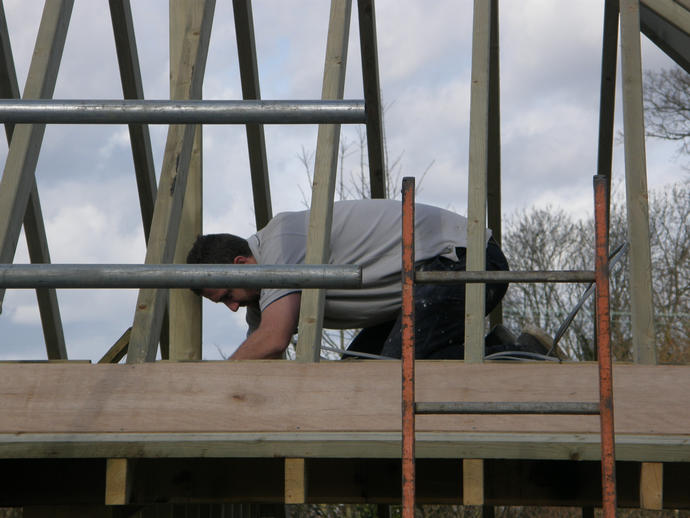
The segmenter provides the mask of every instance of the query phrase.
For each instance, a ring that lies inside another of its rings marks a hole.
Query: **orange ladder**
[[[407,177],[403,180],[402,251],[402,466],[402,518],[414,518],[415,496],[415,414],[600,414],[603,512],[605,518],[614,518],[616,511],[615,465],[613,404],[612,363],[610,339],[607,197],[608,184],[605,176],[597,174],[594,178],[595,210],[595,268],[593,274],[596,285],[596,337],[598,346],[599,386],[600,399],[598,403],[586,402],[493,403],[477,402],[431,402],[419,403],[415,401],[414,354],[415,328],[414,301],[413,296],[415,282],[433,282],[433,272],[424,272],[423,281],[416,278],[414,265],[414,178]],[[443,282],[464,282],[510,281],[533,282],[540,280],[536,272],[443,272]],[[548,272],[550,282],[577,282],[571,272]]]

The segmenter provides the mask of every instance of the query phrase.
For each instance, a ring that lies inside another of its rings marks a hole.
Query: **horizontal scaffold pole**
[[[415,273],[415,282],[422,284],[445,284],[460,283],[513,282],[530,283],[534,282],[563,283],[586,283],[594,281],[594,272],[585,270],[567,270],[563,271],[447,271],[420,271]]]
[[[217,288],[225,287],[242,288],[357,288],[361,286],[361,267],[353,265],[300,265],[278,266],[255,265],[165,264],[149,265],[127,264],[1,264],[0,269],[0,288],[15,289],[44,287],[57,288]]]
[[[319,100],[294,101],[274,100],[184,100],[0,100],[0,123],[88,124],[114,124],[137,123],[160,124],[320,124],[324,123],[359,124],[366,122],[364,101],[354,100],[325,101]]]

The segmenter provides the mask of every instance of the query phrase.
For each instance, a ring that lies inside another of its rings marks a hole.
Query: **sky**
[[[592,214],[592,176],[596,171],[603,0],[509,0],[500,3],[502,184],[504,217],[534,206],[560,208],[580,218]],[[396,173],[423,178],[416,200],[465,213],[467,204],[472,13],[472,0],[377,0],[376,9],[380,75],[389,163],[397,163]],[[127,127],[111,125],[48,125],[36,172],[51,257],[54,263],[144,263],[145,247]],[[264,99],[316,99],[320,97],[330,1],[322,0],[254,0],[253,7],[261,93]],[[76,0],[54,95],[56,99],[122,99],[122,94],[107,0]],[[208,126],[204,128],[204,233],[227,232],[249,237],[255,231],[245,131],[242,126]],[[69,359],[98,360],[132,323],[137,292],[133,290],[58,290]],[[265,126],[273,212],[304,209],[309,183],[301,155],[312,156],[316,141],[316,126]],[[145,98],[169,99],[167,0],[131,0]],[[47,358],[34,291],[8,290],[0,317],[0,360]],[[216,6],[203,91],[204,99],[242,99],[231,2],[219,1]],[[19,83],[23,90],[43,6],[40,0],[4,0],[4,4]],[[243,315],[205,301],[203,307],[203,359],[218,359],[233,352],[246,333]],[[686,176],[674,145],[649,139],[646,145],[649,188],[657,188]],[[352,10],[345,99],[363,98],[356,2]],[[341,136],[348,150],[344,168],[347,177],[360,172],[359,126],[344,126]],[[642,35],[643,70],[670,68],[674,63]],[[160,173],[167,126],[150,126],[156,173]],[[616,183],[624,182],[623,145],[617,138],[612,175]],[[23,232],[15,256],[15,263],[29,263]],[[616,106],[617,132],[622,124],[619,79]],[[0,139],[0,160],[4,163],[8,144]]]

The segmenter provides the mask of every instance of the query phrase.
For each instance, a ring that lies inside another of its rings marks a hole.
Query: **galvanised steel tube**
[[[157,124],[238,124],[256,123],[265,124],[313,124],[328,123],[349,124],[366,123],[364,101],[354,100],[313,100],[307,101],[251,100],[242,101],[198,100],[187,101],[177,100],[11,100],[0,100],[0,123],[97,124],[140,123]]]
[[[0,269],[0,288],[145,288],[218,288],[222,287],[253,288],[357,288],[361,286],[361,267],[353,265],[300,265],[278,266],[251,265],[167,264],[151,265],[129,264],[1,264]]]
[[[566,271],[456,271],[452,272],[430,271],[420,271],[415,273],[415,282],[421,284],[479,283],[494,282],[523,282],[527,283],[536,282],[579,283],[593,282],[595,278],[595,272],[584,270],[570,270]]]

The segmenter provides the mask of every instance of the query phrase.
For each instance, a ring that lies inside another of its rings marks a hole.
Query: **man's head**
[[[246,240],[240,237],[229,234],[210,234],[198,236],[186,259],[188,264],[257,264]],[[253,301],[258,300],[259,290],[238,288],[195,288],[191,291],[217,303],[224,303],[230,310],[235,311]]]
[[[209,234],[198,236],[193,246],[187,256],[187,264],[234,264],[237,256],[249,257],[253,255],[246,239],[230,234]]]

